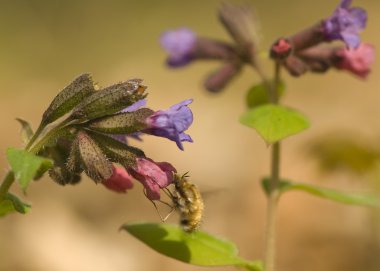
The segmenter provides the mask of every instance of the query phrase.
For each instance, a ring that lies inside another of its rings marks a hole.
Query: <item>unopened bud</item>
[[[46,125],[56,120],[73,109],[77,105],[81,102],[87,97],[94,93],[95,91],[94,85],[90,74],[82,74],[73,81],[60,92],[53,100],[50,105],[44,113],[42,119],[42,124]]]
[[[146,157],[143,151],[137,148],[130,146],[119,141],[109,136],[94,132],[88,131],[88,134],[94,141],[98,142],[99,146],[104,154],[107,156],[110,161],[120,164],[126,168],[135,166],[137,157]]]
[[[146,88],[145,86],[141,85],[142,80],[138,79],[133,79],[125,82],[119,83],[98,91],[81,102],[74,110],[70,118],[74,119],[87,120],[105,116],[115,113],[131,105],[137,101],[145,97],[144,92]]]
[[[308,68],[306,64],[300,59],[294,55],[290,55],[290,56],[286,58],[283,62],[283,64],[288,71],[292,76],[299,76],[307,72]]]
[[[107,158],[95,141],[84,131],[79,131],[77,134],[76,139],[74,140],[72,148],[77,148],[80,158],[81,166],[84,170],[87,175],[96,182],[100,182],[112,176],[113,171],[111,162]],[[77,157],[69,163],[76,162]]]
[[[80,182],[81,178],[80,174],[76,174],[69,171],[64,167],[54,167],[48,171],[50,177],[57,183],[61,185],[71,184],[75,184],[79,182]]]
[[[272,59],[280,60],[284,60],[285,59],[290,55],[292,51],[292,47],[289,41],[290,40],[288,40],[284,38],[280,38],[273,44],[270,50],[270,55]]]
[[[254,51],[259,38],[258,37],[258,24],[256,19],[250,6],[238,6],[226,3],[222,5],[219,11],[219,17],[221,21],[225,27],[237,44],[242,50],[246,50],[249,48],[250,54]]]
[[[85,124],[89,129],[100,132],[110,134],[128,134],[140,131],[148,127],[145,122],[146,118],[150,116],[155,112],[150,109],[146,108],[142,108],[132,112],[119,113],[111,116],[106,116],[102,118],[96,119]]]
[[[241,63],[225,62],[222,67],[215,72],[210,75],[209,76],[206,80],[204,84],[205,88],[209,91],[215,93],[219,92],[224,89],[227,85],[241,70]]]

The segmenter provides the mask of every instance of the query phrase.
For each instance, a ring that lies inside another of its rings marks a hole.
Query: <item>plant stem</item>
[[[278,186],[279,182],[280,162],[280,142],[275,142],[272,147],[271,160],[271,176],[269,186],[268,200],[267,215],[266,238],[265,265],[265,271],[274,271],[275,269],[276,240],[276,221],[278,204],[279,192]],[[271,98],[271,102],[274,104],[278,104],[278,89],[280,78],[280,63],[276,61],[275,67],[275,71],[274,84],[272,94],[275,94]]]
[[[3,200],[11,185],[13,184],[14,180],[15,180],[13,171],[10,170],[5,177],[0,187],[0,203]]]

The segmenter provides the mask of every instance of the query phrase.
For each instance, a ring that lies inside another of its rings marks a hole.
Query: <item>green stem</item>
[[[9,189],[12,184],[13,184],[14,180],[15,180],[13,171],[9,171],[5,177],[0,187],[0,203],[3,200]]]
[[[38,127],[36,131],[33,135],[32,137],[27,144],[25,148],[25,150],[28,150],[32,145],[41,133],[46,126],[46,125],[41,122],[40,126]]]
[[[36,154],[50,141],[57,137],[62,133],[63,129],[66,129],[68,125],[66,125],[72,121],[72,119],[70,118],[68,118],[45,134],[40,141],[37,142],[34,146],[29,149],[30,152]]]
[[[271,176],[269,186],[268,202],[267,215],[266,238],[265,265],[265,271],[275,271],[276,240],[276,221],[278,204],[279,192],[278,185],[279,187],[280,163],[280,142],[275,142],[272,147],[271,160]],[[273,93],[276,94],[271,97],[271,101],[274,105],[278,103],[278,89],[280,78],[280,63],[276,62],[275,66],[274,89]]]

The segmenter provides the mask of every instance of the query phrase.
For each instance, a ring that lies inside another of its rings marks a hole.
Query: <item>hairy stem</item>
[[[278,186],[279,182],[280,162],[280,142],[275,142],[272,147],[271,160],[271,176],[269,186],[267,214],[266,239],[265,264],[265,271],[275,271],[276,240],[276,222],[277,212],[279,193]],[[278,103],[278,89],[280,78],[280,63],[276,62],[275,66],[275,70],[274,87],[272,93],[271,101],[274,105]]]
[[[13,171],[10,170],[5,177],[0,187],[0,203],[3,200],[9,189],[12,184],[13,184],[14,180],[15,180]]]

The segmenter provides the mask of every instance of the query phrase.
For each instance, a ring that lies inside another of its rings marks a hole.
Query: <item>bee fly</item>
[[[187,179],[188,176],[185,174],[182,176],[174,175],[174,185],[175,187],[174,192],[172,195],[172,199],[175,209],[179,211],[180,217],[180,223],[184,230],[188,232],[192,232],[199,228],[202,220],[204,205],[200,192],[195,184],[190,183]]]
[[[180,218],[180,224],[185,232],[193,232],[198,229],[202,221],[204,206],[203,200],[200,192],[196,185],[188,181],[186,174],[180,176],[175,173],[173,182],[175,190],[171,191],[167,188],[162,189],[168,196],[172,201],[172,205],[160,200],[163,203],[167,205],[173,209],[164,218],[159,214],[162,220],[162,221],[166,221],[173,211],[178,211]],[[152,200],[152,202],[157,210],[158,211],[156,204]]]

